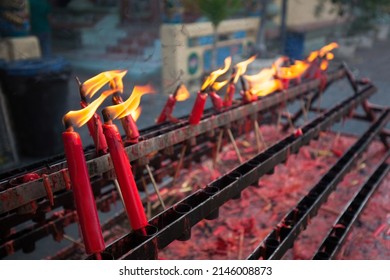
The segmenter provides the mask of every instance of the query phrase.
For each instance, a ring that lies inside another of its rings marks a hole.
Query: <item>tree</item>
[[[197,4],[202,14],[209,19],[213,26],[213,39],[212,60],[211,65],[213,70],[216,68],[217,52],[217,47],[218,35],[217,30],[220,23],[224,20],[228,18],[232,15],[239,10],[241,2],[240,0],[196,0],[196,4]]]
[[[350,32],[352,33],[359,32],[371,29],[373,24],[373,20],[384,13],[389,12],[390,2],[389,0],[324,0],[318,0],[319,2],[317,9],[318,12],[321,13],[326,2],[332,3],[335,7],[335,11],[341,16],[348,16],[352,18]]]

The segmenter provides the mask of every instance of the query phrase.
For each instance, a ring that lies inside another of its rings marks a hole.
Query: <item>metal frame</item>
[[[279,222],[277,227],[272,231],[250,255],[247,259],[280,259],[284,254],[293,244],[299,233],[305,229],[310,219],[316,215],[319,208],[325,202],[332,191],[334,191],[337,185],[349,171],[358,158],[365,150],[372,140],[379,134],[381,130],[387,123],[390,118],[390,109],[386,109],[381,115],[358,140],[317,183],[306,196],[301,199],[296,208],[291,211]]]
[[[240,192],[262,176],[273,169],[276,165],[286,160],[288,154],[297,152],[301,146],[308,144],[310,140],[319,136],[319,132],[326,129],[346,115],[359,104],[375,92],[376,88],[370,84],[359,92],[302,127],[303,135],[297,138],[292,134],[223,176],[212,182],[202,189],[194,193],[158,215],[149,221],[150,225],[147,236],[144,236],[138,232],[134,231],[112,243],[104,252],[109,258],[120,259],[157,259],[157,250],[165,247],[176,239],[183,240],[190,237],[191,227],[203,219],[212,219],[218,216],[219,207],[231,199],[237,196]],[[366,147],[374,135],[373,130],[377,133],[390,116],[388,109],[372,128],[358,141],[360,148]],[[94,255],[88,258],[93,259]],[[356,152],[364,151],[362,149]]]
[[[257,113],[266,111],[286,102],[291,101],[307,94],[311,91],[318,89],[321,80],[313,80],[301,84],[286,91],[274,93],[250,104],[236,105],[230,109],[218,113],[210,111],[206,114],[198,125],[189,125],[187,121],[183,121],[177,124],[164,124],[142,132],[142,141],[136,144],[126,147],[126,151],[131,161],[143,158],[154,152],[161,151],[175,145],[194,138],[200,135]],[[13,210],[32,201],[46,197],[46,192],[42,179],[18,185],[13,187],[7,186],[8,182],[11,178],[8,178],[0,184],[3,188],[8,187],[0,193],[0,214]],[[65,161],[60,161],[46,168],[37,170],[48,174],[49,181],[52,183],[52,189],[53,193],[64,190],[67,187],[61,170],[67,170]],[[110,171],[113,167],[111,161],[109,154],[87,160],[88,171],[91,177],[98,176]],[[345,69],[340,69],[332,73],[325,75],[328,82],[329,83],[342,78],[346,75]],[[22,173],[37,172],[36,170],[30,170]],[[87,158],[93,155],[87,154]],[[22,174],[18,174],[14,178]]]
[[[386,163],[386,162],[390,154],[389,150],[382,159],[371,175],[355,194],[333,225],[332,229],[330,230],[312,259],[334,259],[345,241],[354,223],[357,219],[373,194],[386,176],[390,169],[390,165]]]

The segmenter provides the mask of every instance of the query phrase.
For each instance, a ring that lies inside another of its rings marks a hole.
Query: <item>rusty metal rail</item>
[[[232,108],[218,113],[214,112],[212,118],[208,113],[197,126],[190,126],[187,121],[182,120],[180,124],[167,125],[156,130],[152,129],[145,132],[142,136],[143,140],[136,144],[126,147],[126,151],[131,161],[141,159],[155,152],[161,151],[172,146],[194,138],[200,135],[221,127],[227,126],[231,123],[256,114],[267,111],[280,105],[306,95],[314,90],[318,90],[320,84],[320,80],[314,80],[305,82],[284,92],[277,92],[252,103],[243,105],[237,105]],[[0,215],[39,199],[45,198],[47,194],[42,179],[14,186],[8,186],[9,177],[0,183],[0,189],[4,189],[0,192]],[[48,178],[52,188],[53,194],[66,189],[66,186],[63,171],[67,172],[65,162],[59,160],[48,166],[40,171],[48,174]],[[87,161],[88,170],[91,177],[99,176],[114,169],[109,155],[104,155],[99,157],[91,158]],[[328,84],[345,77],[346,73],[344,69],[340,69],[325,75]],[[88,154],[87,158],[92,157],[92,154]],[[37,170],[29,170],[29,172],[33,172]]]
[[[247,259],[281,259],[287,250],[290,249],[300,232],[304,230],[312,217],[316,216],[321,205],[325,202],[332,191],[334,191],[337,185],[349,171],[353,165],[371,142],[380,132],[390,119],[390,109],[386,109],[380,116],[358,140],[317,183],[306,196],[302,198],[295,208],[291,211],[279,222],[277,227],[271,232],[251,254]]]
[[[298,152],[301,146],[309,144],[310,140],[319,136],[320,131],[325,130],[344,116],[375,92],[376,88],[371,85],[367,85],[356,94],[310,122],[302,127],[303,135],[298,138],[293,134],[285,138],[261,153],[209,184],[204,188],[194,193],[155,217],[149,221],[150,225],[147,229],[147,235],[145,236],[137,232],[132,232],[111,244],[104,252],[109,258],[120,259],[157,259],[157,250],[165,247],[175,240],[185,240],[190,238],[192,226],[204,219],[214,219],[218,217],[219,207],[231,199],[238,196],[240,192],[268,172],[271,172],[276,165],[286,160],[289,154]],[[358,140],[359,148],[357,154],[362,151],[385,124],[390,116],[388,109],[375,124]],[[348,156],[355,158],[350,151]]]
[[[313,258],[314,259],[319,259],[323,260],[336,258],[337,254],[345,241],[354,223],[361,213],[371,197],[386,176],[390,169],[390,165],[386,161],[390,154],[388,151],[371,175],[359,189],[345,208],[345,209],[340,215],[318,249]]]

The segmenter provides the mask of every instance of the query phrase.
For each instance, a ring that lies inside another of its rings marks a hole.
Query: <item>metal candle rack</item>
[[[214,219],[218,217],[219,207],[231,199],[238,198],[241,192],[266,173],[272,173],[275,166],[285,161],[290,153],[297,153],[302,146],[319,137],[319,133],[350,113],[361,103],[366,115],[353,114],[354,118],[372,122],[371,126],[300,202],[293,211],[287,214],[279,224],[286,226],[274,229],[247,259],[279,259],[291,246],[310,218],[316,215],[319,208],[374,137],[379,136],[386,145],[389,134],[383,129],[390,117],[390,109],[371,105],[366,101],[377,89],[371,84],[360,84],[354,80],[346,65],[325,75],[328,86],[335,81],[347,77],[355,91],[355,95],[326,111],[311,106],[309,110],[321,112],[319,116],[301,127],[303,134],[299,136],[292,134],[281,140],[211,183],[202,189],[193,193],[150,220],[146,235],[133,231],[109,245],[103,255],[111,259],[157,259],[159,250],[167,246],[175,240],[186,240],[191,238],[191,228],[203,219]],[[0,222],[2,226],[0,233],[0,257],[11,255],[13,251],[21,249],[27,252],[33,250],[36,241],[51,233],[54,238],[61,238],[63,228],[77,220],[71,192],[66,190],[66,164],[61,157],[3,175],[0,184]],[[149,163],[156,178],[174,174],[174,169],[171,163],[179,160],[178,155],[184,142],[192,148],[185,155],[183,167],[204,155],[210,155],[218,130],[230,126],[236,136],[241,132],[237,127],[248,118],[262,119],[265,113],[275,110],[282,104],[301,98],[314,99],[322,82],[316,79],[304,82],[285,91],[272,94],[249,104],[235,104],[230,108],[220,112],[206,110],[201,122],[194,126],[189,125],[184,117],[174,124],[167,123],[151,127],[141,132],[141,142],[126,147],[126,151],[135,167],[137,180],[144,174],[142,167],[144,159],[152,153],[156,153]],[[386,163],[388,152],[377,169],[364,185],[341,218],[346,230],[336,233],[337,241],[333,232],[329,233],[330,240],[326,239],[314,258],[333,258],[350,227],[365,203],[389,169]],[[92,149],[87,149],[85,153],[98,208],[101,209],[118,199],[113,188],[107,188],[111,181],[112,165],[109,155],[96,157]],[[46,218],[46,213],[51,211],[42,179],[21,184],[9,185],[11,181],[16,181],[24,175],[32,172],[42,175],[47,174],[54,196],[54,205],[69,210],[63,216]],[[11,233],[11,229],[29,220],[36,222],[19,232]],[[37,212],[20,215],[20,209],[28,208],[31,203],[36,203],[38,208]],[[124,217],[123,212],[107,222],[103,228],[116,223],[120,217]],[[296,120],[304,113],[301,108],[292,118],[292,122]],[[188,143],[196,139],[196,146]]]

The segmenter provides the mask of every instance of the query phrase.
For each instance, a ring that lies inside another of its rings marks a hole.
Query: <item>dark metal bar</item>
[[[23,248],[21,245],[25,240],[36,241],[52,233],[51,231],[53,224],[59,228],[63,228],[78,221],[77,220],[74,212],[68,213],[64,216],[60,216],[53,219],[45,220],[45,214],[42,209],[50,209],[47,201],[42,201],[39,205],[37,210],[42,212],[43,216],[38,224],[34,224],[29,227],[25,228],[19,232],[15,232],[10,236],[2,238],[0,245],[0,258],[5,257],[7,245],[8,247],[11,242],[13,245],[13,252]],[[34,219],[36,215],[32,214],[20,215],[16,213],[13,213],[4,217],[0,218],[0,223],[5,230],[10,229],[15,226],[31,219],[32,217]],[[119,198],[115,188],[113,187],[110,189],[106,190],[104,194],[98,199],[97,204],[98,209],[102,211],[107,205],[116,203]],[[62,205],[67,209],[74,209],[74,204],[71,190],[70,192],[65,192],[55,197],[55,205]],[[185,157],[184,162],[185,164],[191,161],[193,156],[200,156],[211,151],[211,149],[208,145],[200,144],[190,155]],[[169,164],[158,169],[153,172],[154,175],[162,175],[174,171],[174,167],[170,164]],[[93,183],[93,189],[100,192],[101,188],[107,186],[107,183],[111,183],[111,181],[107,182],[100,180]],[[43,220],[47,223],[42,223]],[[51,227],[48,223],[52,224]]]
[[[297,207],[288,213],[277,226],[248,257],[248,259],[258,259],[261,257],[264,259],[280,259],[284,254],[293,244],[299,233],[305,229],[310,219],[316,215],[318,210],[345,175],[356,161],[360,154],[362,154],[366,148],[386,124],[390,117],[390,109],[387,109],[358,140],[337,162],[321,179],[301,201],[297,205]]]
[[[308,144],[310,140],[318,136],[320,131],[324,130],[331,126],[334,122],[338,121],[364,99],[368,97],[375,92],[376,88],[371,85],[366,87],[360,92],[334,107],[324,114],[318,117],[306,125],[302,127],[303,135],[297,138],[292,134],[246,162],[233,170],[207,185],[204,189],[199,190],[163,212],[149,221],[150,225],[156,228],[156,232],[147,237],[140,238],[138,232],[132,232],[112,244],[106,249],[106,253],[112,255],[114,259],[141,259],[156,258],[156,252],[157,248],[164,248],[173,241],[177,239],[181,239],[182,232],[190,232],[192,226],[205,218],[214,218],[217,216],[219,207],[232,198],[237,196],[240,192],[271,170],[279,163],[285,161],[289,154],[298,152],[299,148],[304,145]],[[144,248],[155,248],[150,252]],[[387,111],[385,116],[389,115]]]
[[[3,258],[14,253],[14,252],[18,250],[23,249],[27,246],[31,246],[34,247],[35,242],[49,235],[53,235],[56,240],[62,239],[62,233],[64,232],[64,228],[69,225],[77,222],[77,215],[76,210],[70,210],[68,211],[59,211],[60,215],[53,215],[49,218],[44,220],[39,223],[34,224],[18,232],[14,233],[3,240],[0,246],[0,258]],[[102,196],[97,202],[97,207],[101,208],[103,204],[107,202],[108,200],[112,200],[112,203],[119,199],[119,196],[113,196],[111,190],[109,193]]]
[[[389,156],[390,152],[387,152],[380,163],[372,174],[360,188],[348,204],[345,209],[338,218],[315,254],[313,259],[334,259],[337,255],[353,225],[373,194],[386,176],[390,169],[390,165],[385,162]]]
[[[186,122],[177,124],[175,129],[167,131],[163,130],[152,133],[153,137],[143,136],[144,140],[136,144],[126,147],[126,151],[131,161],[144,157],[154,152],[163,150],[174,145],[185,141],[211,130],[228,125],[228,124],[256,113],[263,112],[287,100],[290,101],[307,94],[312,90],[318,88],[320,84],[320,80],[312,80],[290,89],[286,92],[277,92],[252,103],[243,105],[218,113],[211,117],[204,118],[199,124],[194,126],[190,125]],[[0,193],[0,214],[7,212],[35,200],[46,197],[46,192],[42,179],[22,184],[6,189]],[[87,161],[88,170],[91,177],[105,173],[112,169],[112,163],[109,155],[104,155]],[[53,193],[65,189],[66,184],[62,172],[55,168],[56,171],[51,173],[51,167],[47,171],[49,180],[52,184],[52,189]],[[342,69],[326,75],[327,81],[331,82],[342,78],[345,74],[345,70]],[[58,163],[61,169],[65,169],[63,163]]]

